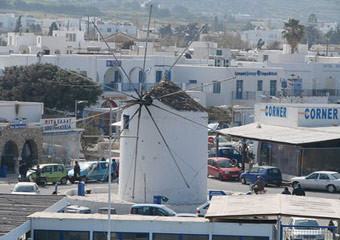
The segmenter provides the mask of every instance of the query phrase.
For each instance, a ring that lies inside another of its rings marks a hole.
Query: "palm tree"
[[[303,38],[305,34],[305,26],[300,24],[299,25],[299,20],[293,19],[288,19],[288,22],[284,22],[284,31],[282,32],[283,36],[283,37],[286,41],[291,47],[291,53],[297,52],[297,47],[299,43]]]

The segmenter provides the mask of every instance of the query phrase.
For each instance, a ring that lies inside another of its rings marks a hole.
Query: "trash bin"
[[[161,196],[153,196],[153,203],[156,204],[161,204]]]
[[[6,178],[7,176],[7,165],[4,165],[0,167],[0,177]]]
[[[78,196],[85,196],[85,183],[82,181],[81,180],[78,184]]]

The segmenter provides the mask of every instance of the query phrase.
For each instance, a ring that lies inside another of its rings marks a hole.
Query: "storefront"
[[[255,123],[229,129],[221,130],[224,134],[246,139],[258,140],[260,144],[258,150],[258,161],[263,163],[280,167],[281,171],[286,174],[293,175],[304,175],[317,170],[329,170],[340,171],[340,106],[327,104],[266,104],[265,103],[255,105]]]

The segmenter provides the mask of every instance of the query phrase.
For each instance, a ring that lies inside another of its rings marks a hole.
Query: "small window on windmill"
[[[125,115],[124,113],[123,118],[123,126],[125,129],[129,129],[129,125],[130,117],[129,115]]]

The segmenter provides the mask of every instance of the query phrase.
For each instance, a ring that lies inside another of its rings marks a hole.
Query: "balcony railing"
[[[235,100],[255,100],[256,98],[256,92],[254,91],[247,91],[239,92],[233,91],[232,94],[232,99]]]
[[[105,83],[103,87],[103,91],[110,92],[115,90],[119,90],[118,85],[119,87],[119,83]]]

